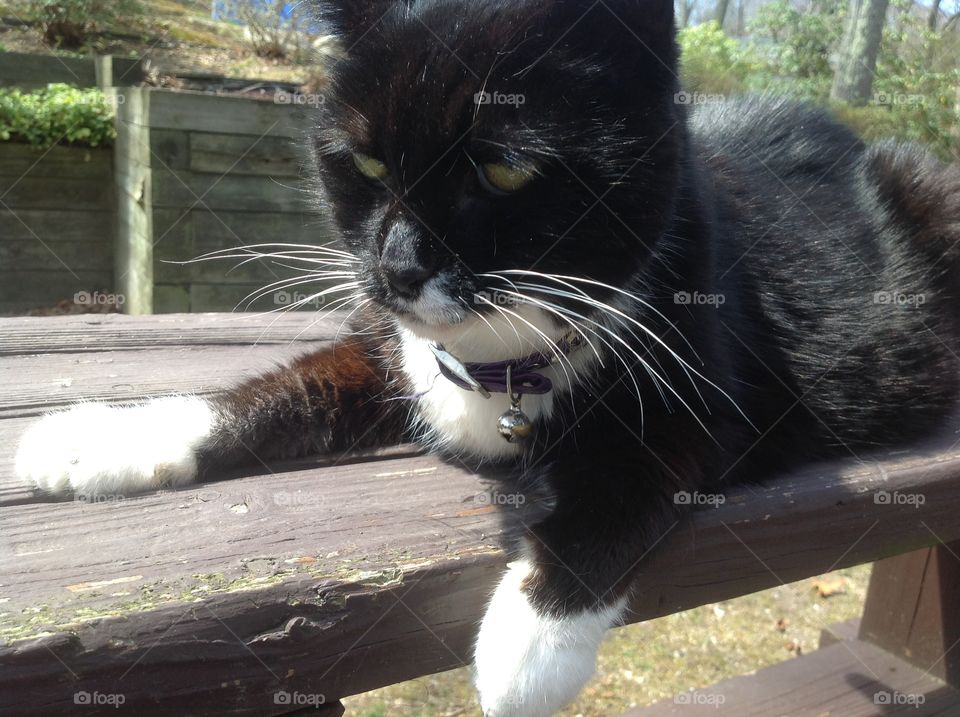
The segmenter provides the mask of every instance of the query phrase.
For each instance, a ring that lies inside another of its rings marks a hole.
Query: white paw
[[[114,407],[93,403],[80,404],[65,411],[47,415],[30,426],[20,441],[15,461],[15,470],[18,477],[54,494],[73,492],[79,495],[120,495],[167,486],[182,485],[193,480],[197,474],[196,449],[210,436],[213,426],[213,413],[206,401],[193,397],[169,397],[130,407]]]
[[[622,611],[622,604],[596,612],[586,612],[562,618],[538,615],[520,586],[531,570],[530,562],[522,561],[511,564],[495,593],[483,619],[475,651],[475,682],[485,717],[549,717],[570,703],[595,672],[597,650],[608,629],[617,623]]]

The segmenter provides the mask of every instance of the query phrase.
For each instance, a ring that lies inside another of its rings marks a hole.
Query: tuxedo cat
[[[743,99],[692,108],[680,91],[672,0],[333,0],[320,6],[321,18],[343,41],[312,143],[318,197],[342,237],[342,247],[278,248],[274,254],[305,262],[305,280],[344,280],[327,292],[355,311],[354,333],[334,346],[210,399],[176,396],[125,408],[88,404],[42,419],[25,435],[17,457],[18,473],[50,492],[115,493],[183,485],[227,465],[320,452],[344,452],[411,439],[504,483],[506,491],[535,488],[548,494],[548,514],[528,525],[485,616],[476,645],[476,685],[487,717],[550,715],[573,699],[594,670],[596,650],[606,631],[621,619],[646,555],[688,508],[684,493],[717,493],[736,481],[768,475],[801,462],[906,441],[931,431],[957,405],[960,341],[960,172],[915,147],[888,143],[869,147],[819,109],[776,99]]]

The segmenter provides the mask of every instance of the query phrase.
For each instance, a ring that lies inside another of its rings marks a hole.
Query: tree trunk
[[[681,12],[679,26],[684,29],[688,26],[690,17],[693,7],[693,2],[689,0],[681,0],[680,7]]]
[[[847,21],[831,92],[831,99],[847,101],[856,104],[864,104],[870,99],[875,68],[883,32],[889,0],[850,0]]]
[[[941,0],[933,0],[932,6],[930,12],[928,19],[928,26],[931,31],[936,31],[937,29],[940,13]]]
[[[718,0],[715,18],[722,30],[724,24],[729,6],[729,0]]]

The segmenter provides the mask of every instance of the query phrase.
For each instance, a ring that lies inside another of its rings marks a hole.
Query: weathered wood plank
[[[257,244],[278,242],[323,245],[333,242],[335,235],[324,218],[313,212],[308,198],[304,198],[305,207],[301,211],[288,213],[252,212],[218,212],[215,216],[204,210],[195,212],[195,222],[196,248],[202,252],[235,245],[237,236],[247,244]],[[225,232],[234,239],[233,245],[218,238]]]
[[[102,271],[67,268],[51,254],[50,265],[51,269],[47,271],[0,271],[0,313],[21,313],[30,309],[52,307],[62,301],[72,302],[77,293],[83,291],[109,290],[113,281],[112,271]],[[49,248],[56,254],[56,245],[50,244]]]
[[[36,419],[34,416],[20,418],[4,419],[0,422],[0,432],[5,438],[0,443],[0,465],[13,466],[18,440],[29,424]],[[34,501],[36,498],[31,487],[16,479],[11,471],[7,471],[5,478],[0,478],[0,504],[10,504]]]
[[[150,125],[155,128],[229,134],[264,135],[301,139],[311,120],[310,114],[303,108],[263,101],[253,102],[246,98],[219,96],[190,92],[175,92],[163,90],[151,90],[151,106]]]
[[[36,415],[48,408],[54,408],[82,400],[134,401],[162,393],[189,392],[205,395],[236,382],[252,373],[265,371],[310,349],[310,342],[298,342],[294,345],[271,345],[240,347],[206,346],[159,348],[144,352],[131,350],[107,354],[98,352],[71,355],[55,354],[34,357],[18,356],[7,357],[0,364],[0,392],[4,397],[0,417]],[[23,376],[30,376],[30,382],[24,383]]]
[[[859,636],[956,687],[960,687],[960,654],[951,649],[960,644],[960,603],[957,596],[960,592],[960,542],[897,556],[878,562],[873,571],[860,627]]]
[[[112,207],[112,182],[108,174],[102,181],[89,177],[38,177],[31,173],[26,176],[18,179],[14,177],[0,177],[0,195],[4,195],[4,203],[15,211],[20,209],[83,210],[108,209]]]
[[[166,166],[172,169],[185,170],[189,168],[190,159],[189,138],[189,133],[181,130],[152,129],[150,136],[152,160],[158,167]]]
[[[34,318],[24,317],[7,318],[0,322],[0,356],[59,353],[103,352],[121,350],[143,350],[160,347],[278,345],[288,345],[299,337],[298,343],[323,342],[335,335],[342,323],[343,315],[332,315],[319,320],[301,315],[277,313],[265,314],[205,315],[201,314],[171,315],[160,317],[135,317],[115,315],[94,315]],[[5,407],[4,397],[0,393],[0,408]]]
[[[45,87],[49,83],[64,83],[83,88],[98,87],[97,74],[93,59],[37,54],[2,52],[0,56],[0,86],[13,86],[29,88]],[[111,67],[110,76],[111,84],[115,86],[133,85],[143,80],[143,59],[120,58],[107,56]]]
[[[327,282],[319,281],[289,289],[277,288],[263,294],[264,285],[278,280],[276,275],[251,284],[218,281],[214,283],[204,283],[198,281],[190,285],[190,310],[199,312],[230,311],[276,311],[288,309],[298,312],[321,312],[344,305],[340,300],[349,297],[350,292],[312,298],[316,294],[324,289],[333,288],[338,282]]]
[[[500,522],[480,496],[484,488],[468,472],[428,457],[384,457],[373,463],[330,459],[254,468],[233,480],[219,480],[180,491],[86,503],[48,503],[32,498],[12,475],[12,448],[27,419],[0,420],[0,495],[25,504],[0,506],[0,631],[10,643],[0,650],[0,711],[19,715],[72,708],[77,689],[125,695],[126,707],[147,715],[181,711],[196,714],[276,714],[278,689],[335,698],[462,664],[467,658],[480,613],[503,562]],[[960,538],[959,447],[953,434],[926,445],[876,456],[864,464],[839,463],[806,467],[757,486],[734,488],[723,506],[700,511],[670,532],[641,571],[631,619],[646,619],[924,546]],[[41,378],[105,358],[142,382],[137,391],[159,387],[160,358],[179,354],[216,372],[169,365],[164,379],[169,389],[189,370],[205,386],[237,376],[224,368],[227,350],[251,370],[247,347],[230,348],[237,327],[220,317],[127,318],[97,316],[84,337],[77,319],[0,321],[0,348],[6,336],[20,336],[20,351],[61,345],[60,354],[32,357],[10,353],[0,364],[21,394],[52,392]],[[924,498],[921,510],[915,501],[877,501],[878,491]],[[282,317],[282,337],[300,327],[301,317]],[[107,354],[72,352],[112,345],[126,349]],[[21,402],[4,386],[0,394],[8,409]],[[127,385],[118,382],[111,397],[123,396]],[[85,377],[83,394],[100,385]],[[180,350],[180,335],[197,347]],[[140,341],[160,348],[135,349]]]
[[[167,284],[155,283],[154,288],[154,315],[175,314],[190,312],[190,287],[186,284]]]
[[[11,142],[0,142],[0,187],[27,175],[36,178],[81,178],[93,181],[109,181],[113,166],[112,154],[110,148],[100,148],[72,147],[59,145],[46,149],[36,149],[26,144]]]
[[[331,234],[316,218],[298,213],[263,213],[224,211],[210,212],[201,207],[186,211],[167,209],[154,210],[154,226],[156,239],[154,276],[157,283],[220,283],[267,284],[298,272],[288,267],[291,262],[263,260],[247,261],[243,258],[221,259],[186,264],[176,263],[191,260],[214,251],[247,245],[258,245],[280,241],[286,244],[306,244],[329,243]]]
[[[183,171],[175,173],[162,168],[153,173],[153,206],[159,208],[204,208],[215,211],[224,210],[262,212],[306,212],[309,208],[309,202],[302,188],[297,187],[297,180],[282,184],[266,180],[262,177],[228,175],[221,177],[214,175],[201,175]]]
[[[147,125],[149,121],[151,93],[144,89],[132,89],[127,91],[116,91],[117,109],[115,152],[115,165],[117,169],[113,178],[112,190],[117,206],[114,239],[114,271],[117,289],[127,299],[123,311],[134,316],[153,313],[153,294],[154,236],[152,222],[153,185],[152,156],[150,152],[151,130]]]
[[[46,650],[51,646],[87,686],[106,686],[143,658],[123,679],[127,700],[150,713],[158,678],[178,689],[173,699],[235,705],[241,700],[236,686],[224,683],[219,665],[230,664],[251,714],[267,707],[280,675],[297,674],[296,689],[338,697],[459,664],[466,658],[478,616],[502,557],[491,541],[500,534],[492,513],[479,506],[477,483],[462,471],[425,458],[318,470],[286,470],[169,493],[97,504],[41,504],[0,508],[9,561],[0,563],[0,584],[17,586],[0,618],[8,635],[55,634],[0,650],[1,680],[18,680],[20,699],[51,706],[69,701],[76,684]],[[959,455],[945,452],[940,458],[904,457],[877,467],[821,467],[781,478],[762,488],[734,490],[722,508],[698,512],[690,523],[672,532],[642,572],[632,619],[646,619],[873,559],[936,541],[920,521],[947,538],[960,533],[955,517],[960,501],[955,487]],[[902,505],[877,505],[873,495],[878,489],[925,493],[925,511]],[[95,528],[109,522],[109,535]],[[85,583],[115,580],[102,587]]]
[[[82,210],[59,210],[55,211],[17,208],[15,211],[0,210],[0,225],[4,229],[0,242],[29,240],[34,241],[38,238],[46,243],[69,242],[110,243],[112,231],[112,213],[104,209]]]
[[[104,225],[98,228],[100,235],[107,237],[107,241],[102,241],[99,246],[90,241],[60,241],[47,243],[32,237],[26,239],[16,240],[5,238],[0,241],[0,271],[41,271],[62,268],[63,264],[75,270],[111,272],[113,263],[112,258],[113,246],[109,239],[111,221],[109,215],[103,215]]]
[[[868,643],[853,640],[843,642],[761,670],[753,675],[734,678],[709,687],[680,694],[651,706],[628,711],[621,717],[769,717],[783,715],[798,717],[950,717],[960,713],[960,692],[949,688],[932,676]]]
[[[96,76],[92,59],[8,52],[1,52],[0,57],[0,86],[15,86],[27,88],[45,87],[49,83],[56,82],[65,83],[81,87],[96,87]]]
[[[254,175],[268,177],[301,177],[304,162],[303,147],[290,138],[264,137],[255,135],[219,134],[192,132],[189,137],[189,167],[193,172],[238,175]]]

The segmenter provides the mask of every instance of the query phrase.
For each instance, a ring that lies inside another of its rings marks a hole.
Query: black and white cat
[[[476,685],[487,717],[550,715],[568,703],[592,674],[599,641],[621,617],[644,555],[687,508],[674,498],[681,491],[718,492],[731,483],[810,460],[907,440],[933,429],[956,406],[960,379],[960,172],[910,145],[866,145],[818,109],[775,99],[743,99],[690,110],[679,90],[672,0],[330,0],[320,14],[344,42],[313,145],[319,196],[343,238],[343,249],[318,247],[305,257],[358,289],[356,332],[329,351],[315,354],[214,398],[172,397],[133,407],[82,406],[42,419],[26,433],[17,456],[18,473],[50,492],[124,492],[187,484],[226,465],[317,452],[339,452],[413,439],[500,480],[549,493],[549,514],[529,526],[483,620],[476,648]]]

